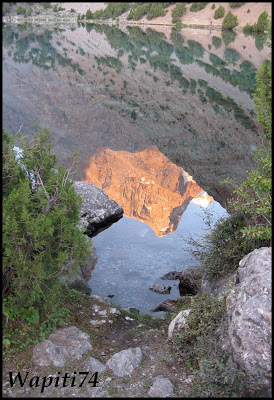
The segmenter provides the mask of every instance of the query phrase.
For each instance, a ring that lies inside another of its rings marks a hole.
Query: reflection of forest
[[[228,42],[228,37],[211,36],[212,48],[209,53],[197,40],[186,38],[183,33],[173,30],[168,41],[165,35],[148,28],[145,32],[137,27],[128,27],[126,33],[114,26],[90,24],[85,26],[60,28],[34,26],[27,24],[23,26],[3,26],[3,42],[4,78],[4,126],[14,134],[23,122],[22,132],[27,133],[26,122],[36,118],[45,126],[52,126],[56,155],[64,165],[76,150],[80,153],[79,174],[76,179],[82,179],[90,157],[103,147],[134,152],[156,145],[168,158],[188,171],[200,185],[218,201],[224,204],[228,191],[219,182],[232,175],[238,180],[246,169],[254,165],[249,153],[249,147],[258,145],[258,137],[254,129],[250,95],[254,90],[256,68],[233,48],[225,47],[222,58],[212,51]]]

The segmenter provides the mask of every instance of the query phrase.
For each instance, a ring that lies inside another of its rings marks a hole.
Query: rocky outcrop
[[[83,354],[86,353],[92,349],[89,335],[83,332],[75,326],[72,326],[68,328],[61,329],[49,335],[48,340],[38,343],[33,350],[32,360],[35,365],[43,367],[52,365],[58,367],[64,367],[67,362],[81,359]]]
[[[255,379],[257,386],[264,388],[269,396],[271,385],[271,322],[272,318],[271,309],[271,248],[264,247],[255,250],[244,257],[240,262],[236,275],[235,282],[227,299],[228,327],[228,332],[231,343],[233,355],[233,359],[245,369],[251,377]]]
[[[171,322],[169,325],[168,330],[168,338],[171,339],[173,335],[175,329],[177,330],[183,328],[186,322],[186,318],[189,314],[191,311],[191,309],[187,309],[187,310],[180,311],[177,315]]]
[[[171,286],[164,285],[158,284],[153,284],[155,285],[152,285],[148,288],[152,291],[160,294],[169,294],[171,289]]]
[[[203,293],[209,294],[220,300],[227,294],[231,287],[235,279],[235,273],[233,273],[219,279],[214,279],[208,280],[205,275],[202,278],[201,285],[201,289]]]
[[[96,186],[88,182],[75,181],[74,184],[76,192],[82,197],[83,201],[81,208],[81,216],[80,227],[85,227],[86,229],[85,233],[90,237],[96,236],[98,233],[107,228],[113,223],[118,221],[123,215],[123,210],[121,206],[117,204],[114,200],[110,199],[104,191]]]
[[[169,397],[173,395],[174,386],[173,385],[170,380],[161,376],[157,376],[154,381],[153,385],[150,389],[148,393],[149,397]]]
[[[130,348],[119,352],[114,354],[107,362],[106,365],[107,366],[112,370],[114,374],[120,377],[130,376],[135,368],[138,366],[142,359],[142,353],[140,347],[135,347],[137,348]]]

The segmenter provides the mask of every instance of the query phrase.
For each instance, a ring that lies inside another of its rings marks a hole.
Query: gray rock
[[[73,326],[72,327],[61,329],[49,335],[48,340],[38,343],[33,350],[32,360],[34,364],[41,367],[53,365],[57,367],[63,367],[67,362],[81,359],[83,354],[91,350],[92,348],[89,335]]]
[[[120,377],[129,376],[130,376],[134,369],[138,366],[142,359],[142,353],[140,347],[135,347],[137,348],[130,348],[119,352],[114,354],[107,362],[106,365],[112,370],[114,374]]]
[[[186,322],[186,318],[189,314],[191,310],[192,309],[188,309],[186,310],[180,311],[177,315],[171,322],[169,325],[168,332],[168,338],[171,339],[173,335],[175,328],[180,329],[182,329],[184,326]]]
[[[201,289],[203,293],[209,294],[213,296],[219,300],[223,299],[230,289],[235,279],[235,273],[233,273],[221,279],[215,279],[209,280],[204,276],[203,276],[201,284]]]
[[[171,289],[171,287],[169,286],[164,285],[160,284],[155,284],[151,286],[150,285],[149,289],[157,293],[162,294],[169,294]]]
[[[88,182],[75,181],[74,184],[77,194],[81,195],[83,202],[81,208],[81,215],[80,228],[85,227],[85,233],[90,237],[97,235],[101,231],[105,229],[115,222],[119,220],[123,215],[123,210],[121,206],[117,204],[114,200],[110,199],[104,191],[96,186]]]
[[[170,397],[173,393],[173,385],[170,380],[161,376],[157,376],[154,382],[152,387],[150,389],[148,395],[151,397]]]
[[[243,367],[244,367],[250,376],[256,379],[256,385],[270,392],[271,378],[271,321],[272,317],[271,310],[271,248],[265,247],[255,250],[243,258],[240,262],[240,266],[237,271],[234,285],[227,299],[228,327],[228,331],[233,353],[233,359]]]
[[[106,370],[106,366],[98,360],[92,357],[90,357],[89,361],[86,367],[87,367],[87,370],[89,370],[93,373],[98,372],[98,373],[102,373]]]

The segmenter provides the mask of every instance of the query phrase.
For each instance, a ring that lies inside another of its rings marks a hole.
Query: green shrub
[[[214,15],[214,19],[218,19],[223,17],[225,14],[225,8],[222,6],[221,6],[215,11]]]
[[[198,2],[196,3],[192,3],[192,5],[191,5],[189,10],[192,12],[196,12],[201,10],[205,8],[207,3],[205,2]]]
[[[61,285],[59,277],[64,274],[63,269],[66,262],[71,263],[71,268],[75,268],[86,258],[88,251],[86,238],[78,228],[81,199],[76,194],[72,181],[69,178],[69,171],[60,166],[55,167],[56,157],[51,154],[52,144],[49,131],[36,126],[37,131],[31,137],[31,142],[24,136],[16,138],[23,153],[19,159],[14,149],[14,140],[3,130],[3,185],[2,189],[3,197],[3,248],[2,252],[3,278],[3,296],[6,300],[6,310],[19,313],[25,308],[36,307],[45,310],[52,310],[58,308],[58,298]]]
[[[213,3],[211,7],[212,10],[214,10],[216,6],[215,7],[215,3]]]
[[[245,4],[246,3],[240,2],[233,2],[235,3],[231,2],[233,3],[229,3],[229,6],[232,8],[237,8]]]
[[[86,12],[86,19],[92,19],[93,17],[93,15],[90,9],[89,8]]]
[[[219,49],[221,47],[222,43],[222,42],[221,38],[214,36],[212,38],[212,45],[217,49]]]
[[[11,3],[3,2],[2,5],[2,9],[3,15],[5,15],[10,11],[11,7]]]
[[[24,15],[26,11],[26,9],[20,5],[20,6],[17,7],[16,10],[17,15]]]
[[[263,13],[262,12],[258,18],[258,19],[257,23],[252,25],[248,24],[243,28],[243,32],[246,33],[250,32],[251,33],[263,33],[266,31],[267,31],[269,23],[268,18],[268,14],[265,10]]]
[[[233,15],[230,10],[223,20],[222,25],[222,30],[231,30],[238,25],[238,21],[237,16]]]
[[[183,15],[183,14],[186,10],[186,3],[177,3],[175,7],[173,8],[172,13],[172,22],[174,23],[178,22]]]

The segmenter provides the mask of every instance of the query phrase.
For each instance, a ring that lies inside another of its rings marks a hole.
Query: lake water
[[[54,150],[60,163],[70,166],[74,152],[78,152],[78,168],[73,176],[75,180],[87,180],[99,186],[124,208],[124,217],[93,239],[99,259],[89,283],[93,294],[104,296],[113,295],[112,300],[116,305],[139,308],[141,312],[147,312],[166,298],[178,298],[178,281],[163,281],[159,277],[174,269],[181,270],[198,262],[185,250],[183,238],[199,237],[206,229],[205,218],[210,212],[213,223],[221,216],[226,216],[225,204],[232,187],[221,182],[229,176],[237,183],[245,178],[246,171],[254,166],[250,152],[260,144],[260,128],[256,122],[252,97],[255,86],[255,72],[270,51],[263,45],[263,38],[231,33],[187,29],[179,32],[167,27],[164,32],[155,29],[134,27],[122,29],[112,26],[91,24],[86,26],[68,25],[51,26],[26,24],[22,26],[3,25],[3,128],[13,134],[20,130],[27,135],[33,128],[35,119],[44,127],[50,128],[54,142]],[[169,295],[160,295],[148,289],[154,283],[169,284],[172,289]]]

